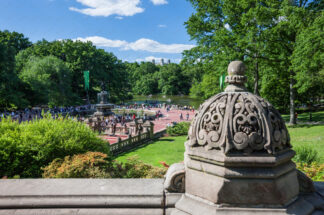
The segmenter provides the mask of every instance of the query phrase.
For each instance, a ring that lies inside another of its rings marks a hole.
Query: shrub
[[[56,158],[64,158],[65,156],[72,155],[89,151],[96,151],[108,154],[109,152],[109,147],[107,143],[99,138],[93,131],[84,124],[66,118],[53,119],[49,114],[42,119],[29,122],[24,122],[20,124],[9,119],[3,119],[0,123],[0,176],[6,176],[11,177],[15,175],[19,175],[24,178],[27,177],[40,177],[42,172],[40,168],[47,165]]]
[[[303,172],[314,181],[324,181],[324,164],[321,164],[314,162],[310,164],[304,163],[298,163],[296,164],[298,169]]]
[[[118,165],[121,165],[121,173],[120,177],[125,178],[163,178],[167,170],[167,168],[165,168],[155,167],[149,164],[146,164],[139,160],[137,156],[133,156],[128,158],[127,157],[127,161]]]
[[[86,152],[88,153],[69,156],[67,156],[63,159],[58,158],[53,160],[49,165],[42,169],[44,172],[42,176],[45,178],[112,178],[114,175],[114,169],[111,160],[109,160],[107,155],[100,152]]]
[[[189,128],[190,126],[190,122],[181,122],[177,124],[172,127],[168,127],[167,130],[167,134],[169,134],[171,136],[176,136],[187,135],[188,133]]]
[[[314,149],[309,147],[303,146],[299,147],[294,148],[295,152],[296,150],[296,154],[294,158],[292,159],[297,163],[305,163],[309,165],[310,165],[314,162],[315,162],[319,161],[318,152]]]
[[[102,153],[96,152],[86,152],[88,153],[71,156],[67,156],[63,159],[56,159],[46,167],[42,169],[44,170],[43,177],[46,178],[162,178],[166,172],[166,168],[154,167],[148,164],[139,161],[137,157],[132,157],[128,159],[126,163],[119,163],[115,161],[111,161],[107,155]]]

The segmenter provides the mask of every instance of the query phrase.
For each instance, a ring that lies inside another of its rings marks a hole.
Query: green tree
[[[177,95],[182,94],[187,95],[189,91],[190,86],[188,82],[189,78],[184,75],[180,66],[180,65],[172,63],[173,64],[167,64],[161,67],[159,72],[157,73],[158,81],[158,86],[161,93],[165,95]]]
[[[127,95],[128,88],[127,81],[127,75],[123,63],[119,60],[112,53],[108,53],[101,49],[97,49],[91,42],[86,42],[67,40],[50,42],[43,40],[36,43],[31,47],[21,52],[17,56],[17,71],[21,72],[29,57],[34,56],[42,57],[52,55],[66,62],[69,68],[72,72],[72,92],[77,95],[77,100],[73,103],[81,103],[81,99],[86,97],[86,93],[84,89],[83,71],[88,70],[90,71],[90,96],[95,102],[96,94],[100,89],[100,84],[102,81],[105,83],[113,101],[123,100]]]
[[[248,69],[248,73],[254,80],[254,93],[259,94],[260,67],[271,59],[263,53],[266,45],[267,30],[273,26],[277,21],[273,18],[275,15],[273,9],[278,7],[279,3],[275,0],[267,0],[262,1],[258,0],[238,0],[234,1],[230,0],[217,1],[205,0],[190,0],[197,12],[192,15],[186,23],[187,30],[192,39],[196,40],[199,46],[193,50],[197,53],[196,58],[207,64],[214,64],[207,67],[214,69],[215,81],[226,70],[223,61],[226,65],[231,61],[236,59],[245,61]],[[206,77],[201,80],[210,80],[210,78]],[[211,71],[206,71],[208,77]],[[185,54],[193,54],[188,52]]]
[[[324,94],[324,40],[323,42],[324,34],[324,12],[322,11],[320,15],[315,18],[314,22],[300,32],[297,37],[295,46],[294,51],[291,58],[292,60],[292,67],[295,72],[296,85],[295,86],[300,97],[304,98],[302,102],[309,103],[311,102],[310,99],[313,101],[323,96]]]
[[[198,46],[189,51],[184,52],[184,62],[194,62],[195,67],[202,70],[201,81],[195,81],[190,93],[200,94],[206,97],[218,91],[210,88],[218,86],[218,77],[226,70],[226,66],[230,61],[238,59],[244,61],[248,67],[247,74],[249,78],[248,89],[254,89],[254,93],[258,94],[260,90],[262,95],[284,110],[289,102],[291,118],[291,123],[295,123],[295,84],[296,72],[292,62],[292,58],[296,44],[296,38],[315,18],[319,16],[319,12],[323,7],[323,3],[319,1],[302,0],[298,1],[284,0],[280,1],[274,0],[219,0],[215,1],[211,0],[190,0],[196,11],[189,19],[186,23],[187,30],[192,39],[197,41]],[[277,84],[269,83],[276,80]],[[290,92],[288,97],[286,92]]]
[[[159,67],[154,64],[150,62],[140,62],[142,63],[138,66],[134,66],[135,70],[133,71],[131,75],[131,79],[135,81],[132,88],[133,92],[138,95],[146,95],[155,94],[159,92],[158,89],[158,83],[157,78],[155,73],[159,71]]]
[[[66,64],[61,60],[56,57],[52,56],[48,56],[43,58],[37,57],[30,57],[28,61],[25,65],[22,71],[19,75],[22,81],[28,85],[32,91],[32,95],[29,95],[33,105],[45,104],[49,104],[49,106],[62,106],[71,105],[73,94],[71,88],[72,73]]]
[[[19,80],[15,71],[15,56],[19,51],[24,49],[30,46],[31,44],[28,39],[24,37],[24,35],[16,32],[0,31],[0,108],[2,109],[22,107],[27,105],[28,101],[24,97],[24,93]]]

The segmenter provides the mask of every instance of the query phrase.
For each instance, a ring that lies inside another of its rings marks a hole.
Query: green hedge
[[[68,119],[61,118],[53,120],[51,116],[46,116],[44,119],[36,120],[29,122],[24,122],[20,124],[9,119],[3,119],[0,123],[0,178],[4,176],[11,177],[18,175],[23,178],[30,177],[40,177],[42,172],[41,167],[44,167],[56,158],[63,158],[66,156],[93,151],[102,152],[108,154],[109,152],[109,147],[107,143],[99,138],[97,136],[93,131],[84,124]]]
[[[171,127],[168,127],[167,130],[167,134],[169,134],[171,136],[178,136],[187,135],[188,133],[189,128],[190,126],[190,122],[181,122]]]

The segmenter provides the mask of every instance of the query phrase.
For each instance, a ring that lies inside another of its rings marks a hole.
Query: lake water
[[[128,104],[135,103],[140,104],[148,102],[149,103],[162,103],[179,105],[184,106],[192,106],[197,109],[198,108],[200,104],[204,102],[204,100],[197,98],[193,98],[189,96],[173,96],[157,95],[154,95],[150,96],[133,96],[135,97],[131,100],[127,101]]]

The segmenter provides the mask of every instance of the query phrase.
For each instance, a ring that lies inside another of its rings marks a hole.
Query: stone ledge
[[[164,200],[163,179],[26,179],[14,180],[0,180],[0,208],[5,209],[12,209],[51,208],[153,208],[164,209]]]
[[[11,210],[1,210],[0,208],[0,215],[162,215],[164,214],[163,209],[149,209],[145,208],[139,209],[140,208],[118,209],[109,209],[105,208],[93,209],[89,209],[71,208],[73,209],[65,208],[56,208],[54,209],[33,209]]]

